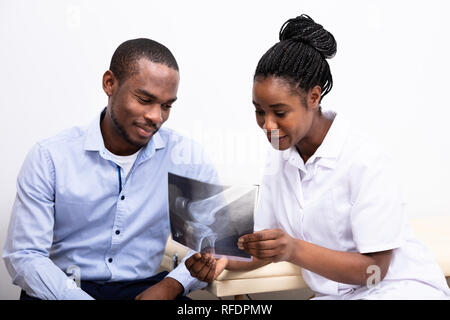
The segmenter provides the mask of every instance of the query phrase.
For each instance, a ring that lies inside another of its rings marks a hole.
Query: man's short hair
[[[112,71],[120,83],[126,80],[130,76],[137,71],[137,61],[141,58],[145,58],[155,63],[163,64],[177,71],[179,70],[178,65],[175,58],[168,48],[161,44],[153,40],[144,38],[137,38],[139,39],[134,39],[123,42],[115,51],[112,57],[109,69]]]

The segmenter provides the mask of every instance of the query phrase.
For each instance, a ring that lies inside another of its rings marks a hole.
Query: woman
[[[209,255],[197,253],[187,260],[186,264],[192,275],[201,280],[210,282],[224,270],[250,270],[272,262],[287,261],[302,267],[303,277],[318,299],[437,299],[450,297],[450,292],[442,272],[429,251],[415,239],[408,223],[400,189],[390,159],[364,136],[352,130],[346,122],[333,112],[322,112],[320,104],[324,96],[332,89],[333,80],[327,60],[336,54],[336,41],[332,35],[308,16],[302,15],[286,22],[281,29],[278,42],[263,55],[256,68],[253,87],[253,102],[258,123],[275,149],[269,157],[269,166],[263,179],[258,207],[255,217],[255,233],[240,237],[238,247],[254,256],[253,262],[234,261],[223,258],[216,260]]]

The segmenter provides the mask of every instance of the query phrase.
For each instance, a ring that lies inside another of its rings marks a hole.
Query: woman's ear
[[[307,99],[309,104],[315,109],[318,108],[320,101],[322,90],[320,86],[316,85],[309,91]]]
[[[104,74],[102,80],[102,84],[104,92],[106,93],[108,97],[111,97],[116,89],[117,85],[117,80],[115,76],[111,70],[107,70]]]

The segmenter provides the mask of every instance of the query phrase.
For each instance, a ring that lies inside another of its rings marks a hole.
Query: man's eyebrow
[[[157,99],[157,97],[153,94],[143,89],[139,89],[139,88],[135,90],[136,92],[137,93],[145,96],[152,99]]]
[[[149,92],[144,89],[142,89],[138,88],[137,90],[136,88],[136,93],[143,95],[149,98],[154,100],[158,100],[158,97],[155,95]],[[170,99],[164,103],[172,103],[176,101],[177,99],[177,97],[173,97],[175,98]]]

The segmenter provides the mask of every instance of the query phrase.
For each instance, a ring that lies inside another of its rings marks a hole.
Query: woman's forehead
[[[301,91],[293,85],[289,83],[286,79],[280,77],[270,76],[269,77],[261,78],[260,77],[255,79],[253,85],[253,96],[258,98],[262,98],[287,99],[298,98],[298,96],[302,96]]]

